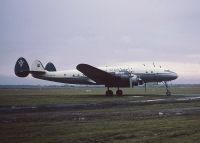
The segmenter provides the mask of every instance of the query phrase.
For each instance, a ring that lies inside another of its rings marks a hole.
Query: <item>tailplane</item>
[[[22,57],[20,57],[17,61],[15,65],[15,72],[16,76],[21,77],[27,77],[29,75],[30,71],[29,65],[28,64],[26,60]]]

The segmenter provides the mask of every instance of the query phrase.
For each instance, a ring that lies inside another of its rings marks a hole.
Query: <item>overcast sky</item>
[[[120,63],[133,62],[154,62],[158,64],[172,69],[180,75],[176,83],[200,83],[200,0],[0,0],[0,84],[48,84],[51,82],[41,82],[32,78],[24,79],[20,79],[14,75],[14,66],[17,59],[22,56],[26,58],[30,64],[36,59],[41,60],[44,65],[49,61],[53,62],[58,70],[71,69],[75,68],[78,63],[86,63],[98,66]]]

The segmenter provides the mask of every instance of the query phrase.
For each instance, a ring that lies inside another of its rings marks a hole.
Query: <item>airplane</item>
[[[125,66],[125,65],[121,66],[101,67],[97,68],[88,64],[81,63],[76,66],[76,70],[69,70],[57,71],[54,65],[50,62],[44,67],[38,59],[34,61],[30,69],[28,63],[25,58],[21,57],[17,61],[15,65],[15,72],[16,76],[21,77],[26,77],[30,74],[35,78],[45,80],[57,82],[70,84],[87,85],[104,85],[107,87],[106,96],[113,96],[113,91],[109,89],[113,87],[117,87],[116,96],[123,96],[123,91],[119,87],[128,87],[132,88],[132,87],[141,85],[145,85],[145,92],[146,90],[146,83],[152,82],[157,83],[161,82],[165,85],[166,91],[166,95],[169,96],[171,95],[167,81],[168,82],[177,79],[178,77],[177,73],[163,68],[161,66],[157,67],[154,65],[153,67],[149,67],[144,64],[142,65],[129,65]]]

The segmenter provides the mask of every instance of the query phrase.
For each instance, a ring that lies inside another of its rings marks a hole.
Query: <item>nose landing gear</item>
[[[171,96],[171,92],[169,88],[169,86],[165,80],[163,83],[165,86],[166,90],[166,94],[167,96]]]

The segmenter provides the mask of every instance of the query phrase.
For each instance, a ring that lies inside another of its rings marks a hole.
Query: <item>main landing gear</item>
[[[165,80],[163,83],[165,86],[166,90],[166,94],[167,96],[171,96],[171,93],[169,89],[169,86]]]
[[[110,87],[107,87],[106,96],[113,96],[113,91],[108,88]],[[117,97],[118,96],[122,96],[123,95],[123,91],[119,89],[119,86],[116,92]]]
[[[110,87],[107,87],[106,96],[113,96],[113,91],[108,88]]]

